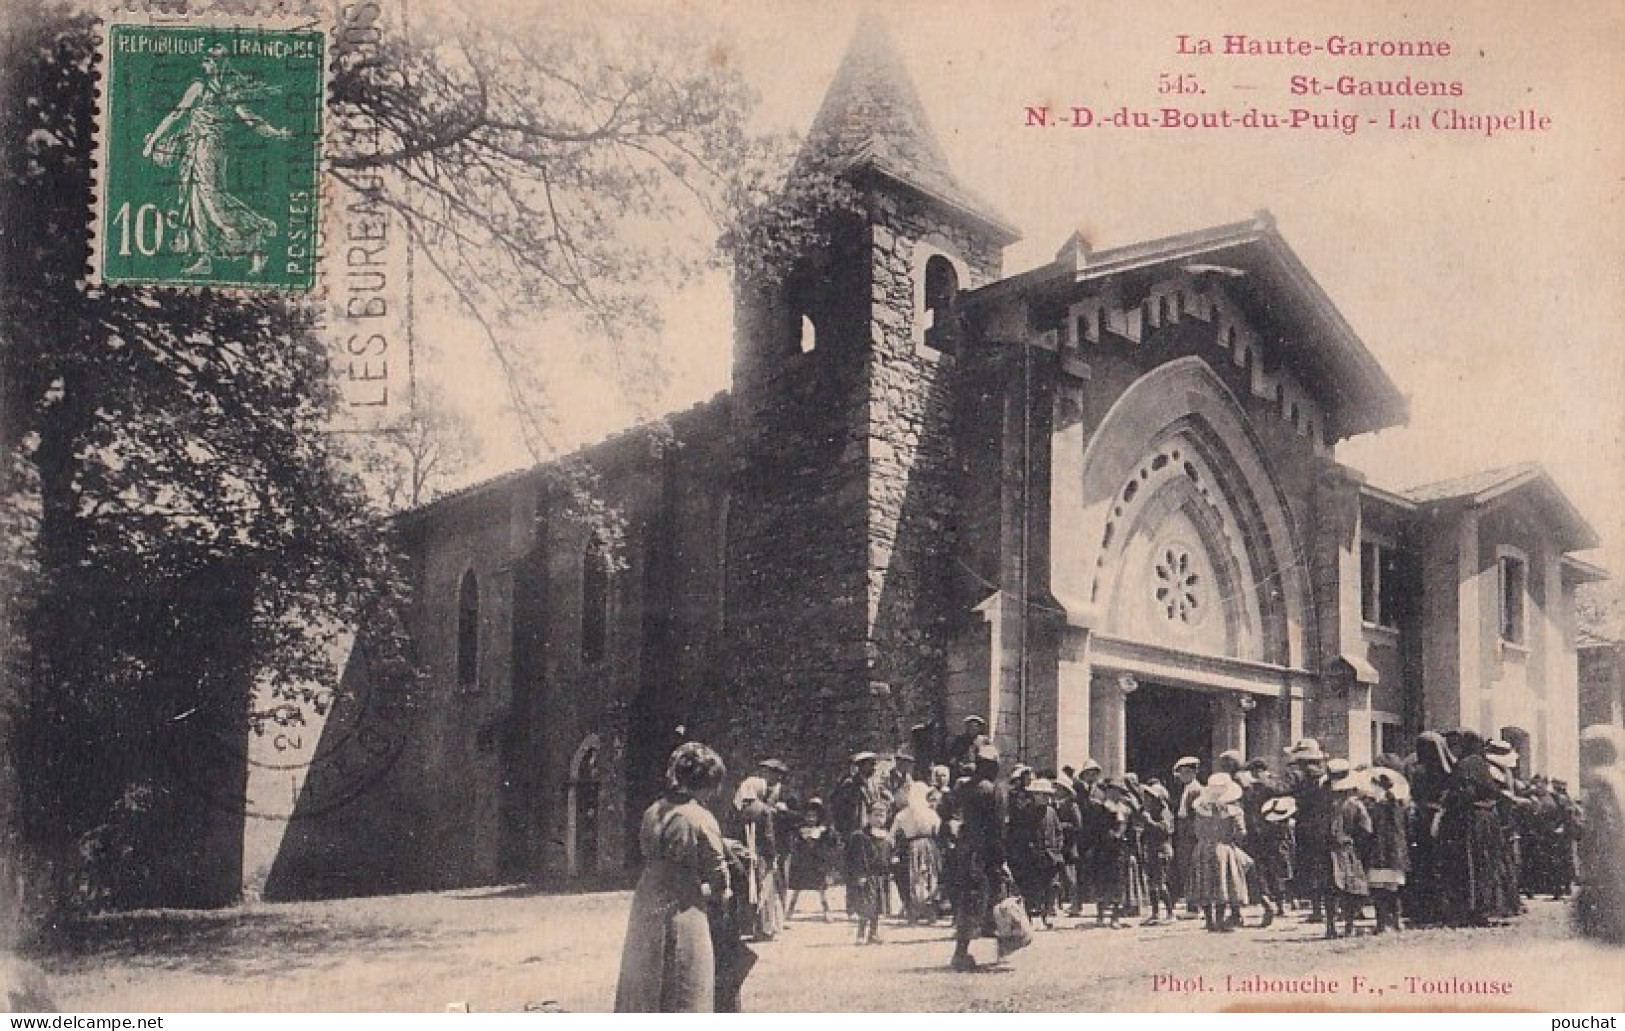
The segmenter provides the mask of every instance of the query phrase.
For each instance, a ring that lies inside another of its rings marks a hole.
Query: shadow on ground
[[[292,912],[220,911],[160,911],[105,915],[87,918],[68,926],[49,950],[35,956],[42,967],[53,974],[65,974],[115,963],[135,968],[178,970],[225,977],[276,976],[331,963],[336,955],[359,952],[371,956],[419,950],[438,950],[480,934],[479,928],[415,927],[377,922],[343,922]]]

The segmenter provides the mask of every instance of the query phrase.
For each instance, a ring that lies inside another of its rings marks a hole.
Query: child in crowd
[[[887,877],[892,857],[891,837],[888,828],[891,813],[889,803],[879,802],[869,808],[866,826],[853,832],[846,843],[845,868],[847,885],[848,909],[857,919],[857,944],[880,944],[879,922],[885,903]]]

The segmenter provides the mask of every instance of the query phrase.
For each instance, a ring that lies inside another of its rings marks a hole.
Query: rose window
[[[1198,625],[1205,614],[1207,603],[1207,580],[1190,548],[1180,543],[1172,543],[1159,550],[1154,565],[1153,597],[1158,611],[1170,622],[1186,626]]]

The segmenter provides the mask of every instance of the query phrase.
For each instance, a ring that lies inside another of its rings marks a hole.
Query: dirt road
[[[1238,1008],[1617,1010],[1625,1007],[1625,953],[1570,938],[1563,904],[1537,900],[1523,919],[1507,927],[1472,930],[1426,930],[1332,942],[1292,916],[1270,928],[1209,935],[1193,920],[1162,927],[1111,930],[1067,920],[1005,963],[968,974],[949,972],[950,932],[946,927],[888,927],[881,946],[855,946],[847,924],[797,918],[779,940],[756,946],[761,958],[744,994],[748,1009],[832,1011],[939,1010],[1210,1010]],[[477,1011],[514,1011],[538,1007],[577,1011],[604,1010],[611,1004],[629,896],[624,892],[569,896],[538,895],[523,889],[489,889],[331,902],[257,906],[224,913],[152,913],[102,920],[80,952],[41,959],[59,1008],[81,1012],[276,1011],[440,1011],[455,1003]],[[991,959],[992,941],[977,943],[977,956]]]

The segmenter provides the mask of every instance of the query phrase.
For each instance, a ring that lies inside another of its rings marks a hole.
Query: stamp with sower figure
[[[164,22],[114,15],[102,25],[103,84],[99,130],[97,221],[92,273],[97,283],[310,291],[316,282],[319,183],[327,76],[327,33],[314,24],[272,26],[198,17]]]

